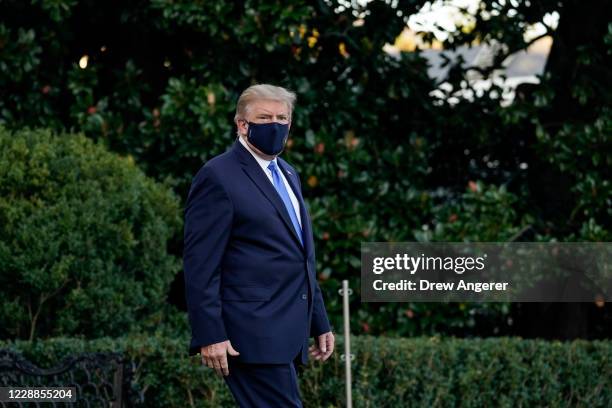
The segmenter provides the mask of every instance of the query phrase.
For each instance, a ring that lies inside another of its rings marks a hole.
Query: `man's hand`
[[[309,347],[310,353],[315,359],[324,361],[328,359],[333,352],[334,348],[335,339],[332,331],[319,335],[315,341],[315,344]]]
[[[229,371],[227,357],[228,352],[232,356],[236,356],[240,353],[233,348],[229,340],[225,340],[225,341],[201,347],[201,354],[203,363],[209,367],[215,369],[215,370],[219,376],[225,375],[225,376],[229,375]]]

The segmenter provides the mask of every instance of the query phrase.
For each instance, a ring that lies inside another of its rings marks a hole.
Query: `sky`
[[[451,32],[455,30],[457,25],[464,26],[470,24],[472,19],[469,14],[475,14],[479,9],[480,0],[437,0],[427,2],[418,13],[409,16],[407,26],[412,30],[416,32],[420,31],[433,32],[437,39],[442,41],[446,39],[449,31]],[[335,9],[338,13],[351,8],[362,9],[372,0],[337,0],[339,6]],[[525,37],[526,41],[545,32],[545,26],[539,23],[526,30]],[[547,14],[544,18],[544,23],[553,29],[557,26],[559,15],[557,12]],[[384,1],[393,7],[397,5],[397,0],[375,0],[378,1]],[[518,0],[507,0],[512,4],[518,3]],[[359,17],[359,12],[355,11],[354,14]],[[501,4],[506,0],[498,0]],[[398,16],[401,17],[401,12],[398,11]],[[462,9],[467,11],[467,13],[462,11]]]
[[[426,3],[419,13],[410,16],[408,22],[408,27],[415,31],[422,31],[433,32],[438,40],[444,40],[448,36],[447,31],[454,31],[457,25],[468,25],[473,20],[469,15],[478,12],[480,0],[451,0],[441,1],[439,0]],[[528,28],[525,34],[525,40],[528,41],[532,38],[542,34],[546,31],[544,24],[538,23]],[[546,14],[544,18],[544,23],[548,26],[554,29],[558,25],[559,14],[555,12]],[[512,4],[518,2],[511,0],[507,0]],[[463,12],[462,9],[466,9],[467,13]]]

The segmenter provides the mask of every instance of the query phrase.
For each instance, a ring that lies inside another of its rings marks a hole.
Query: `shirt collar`
[[[276,156],[273,160],[267,160],[258,155],[246,142],[242,136],[239,136],[239,140],[242,145],[249,151],[259,164],[262,168],[267,169],[270,162],[274,161],[277,168],[278,168],[278,164]]]

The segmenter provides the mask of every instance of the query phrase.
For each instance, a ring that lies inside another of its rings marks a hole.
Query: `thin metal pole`
[[[343,307],[344,323],[344,347],[346,382],[346,408],[352,408],[352,390],[351,365],[352,357],[350,343],[350,330],[349,307],[349,297],[350,291],[348,284],[348,280],[343,280],[342,283]]]

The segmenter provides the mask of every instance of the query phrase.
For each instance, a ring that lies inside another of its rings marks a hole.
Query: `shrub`
[[[130,327],[144,324],[165,306],[165,295],[171,281],[180,267],[179,260],[166,252],[167,241],[181,226],[178,200],[168,187],[149,180],[134,164],[130,157],[119,157],[81,134],[56,134],[48,130],[27,128],[13,133],[0,126],[0,322],[0,337],[31,338],[55,335],[79,335],[89,337],[124,334]]]

